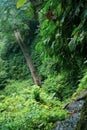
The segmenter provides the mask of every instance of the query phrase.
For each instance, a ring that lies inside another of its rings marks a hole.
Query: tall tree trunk
[[[19,31],[17,30],[18,31],[14,31],[15,37],[21,49],[26,60],[28,66],[30,70],[32,76],[35,84],[39,86],[41,86],[41,82],[35,68],[29,55],[28,50],[26,46],[23,41],[23,40]]]

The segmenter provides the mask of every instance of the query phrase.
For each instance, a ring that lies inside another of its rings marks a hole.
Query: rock
[[[74,130],[78,121],[79,121],[80,117],[80,111],[84,103],[84,100],[80,100],[78,101],[74,101],[66,106],[66,108],[69,112],[70,116],[66,119],[63,121],[59,121],[55,124],[57,124],[57,127],[53,130]]]
[[[66,104],[67,105],[63,108],[66,109],[67,109],[70,115],[68,118],[63,121],[58,121],[56,124],[56,128],[53,130],[87,130],[87,90],[86,90],[78,96],[76,100],[70,103]],[[82,112],[81,114],[81,110],[82,108]],[[86,103],[85,101],[86,99]]]
[[[82,100],[86,100],[85,99],[87,96],[87,90],[86,90],[80,94],[77,98],[76,101]]]
[[[84,103],[84,100],[80,100],[78,101],[74,101],[71,103],[67,105],[66,109],[69,111],[77,110],[75,111],[79,112],[79,109],[80,111]]]
[[[83,106],[82,109],[80,120],[79,120],[75,129],[76,130],[87,130],[87,95],[86,97],[86,101]]]

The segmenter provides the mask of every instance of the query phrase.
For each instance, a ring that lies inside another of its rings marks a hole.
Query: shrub
[[[67,113],[64,109],[63,111],[63,105],[60,101],[55,99],[53,94],[48,94],[43,88],[39,88],[39,87],[35,85],[33,86],[29,86],[29,81],[25,81],[21,82],[13,81],[13,84],[12,82],[4,89],[3,94],[0,98],[1,103],[0,104],[0,130],[20,130],[35,130],[33,129],[42,130],[52,130],[55,125],[54,121],[55,122],[58,120],[62,120],[67,117]]]
[[[73,82],[72,84],[71,79],[69,73],[62,72],[62,74],[61,72],[58,76],[54,76],[48,77],[45,81],[43,86],[46,92],[51,93],[53,93],[55,97],[56,97],[60,100],[63,101],[65,99],[70,97],[74,91],[75,87],[73,87]]]
[[[79,86],[77,90],[77,93],[79,93],[86,89],[87,89],[87,70],[84,71],[86,71],[83,76],[83,77],[80,81]]]
[[[0,89],[4,89],[7,84],[7,73],[6,72],[2,70],[0,73]]]

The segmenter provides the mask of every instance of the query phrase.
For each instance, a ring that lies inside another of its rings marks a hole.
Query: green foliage
[[[3,56],[3,59],[6,59],[5,61],[3,65],[3,68],[0,69],[3,69],[4,67],[4,70],[7,74],[7,77],[10,79],[17,79],[15,80],[20,79],[24,79],[29,78],[30,74],[29,70],[27,66],[24,58],[20,52],[18,54],[14,54],[11,50],[11,53],[10,50],[8,55],[8,52],[7,52],[4,53],[4,55],[6,55],[6,53],[7,53],[8,59],[5,58],[7,57],[5,56]],[[13,52],[15,49],[14,47],[14,49]]]
[[[8,66],[9,74],[10,79],[24,79],[28,78],[30,74],[29,75],[29,70],[26,64],[24,57],[20,54],[14,54],[16,55],[12,55],[14,56],[10,58],[12,58],[11,61],[9,56],[9,61],[6,62],[9,62],[9,68]]]
[[[3,43],[2,44],[2,48],[0,50],[0,55],[2,59],[2,61],[0,63],[0,71],[5,71],[7,75],[7,78],[12,79],[17,79],[15,80],[20,79],[25,79],[30,77],[30,73],[25,60],[22,54],[21,50],[17,44],[16,45],[15,41],[13,41],[10,43],[6,43],[9,41],[7,40]],[[11,41],[11,39],[9,40]]]
[[[53,76],[55,74],[57,74],[57,70],[59,67],[60,66],[56,63],[58,62],[50,58],[47,58],[43,59],[43,63],[42,61],[43,65],[42,63],[39,68],[40,68],[39,72],[42,77],[42,81],[43,81],[47,78],[52,75]],[[42,58],[41,57],[41,59],[42,59]]]
[[[84,71],[86,71],[83,76],[81,80],[80,81],[77,91],[77,93],[80,93],[86,89],[87,89],[87,70]]]
[[[34,11],[33,7],[31,3],[29,3],[28,7],[27,5],[26,13],[27,17],[30,17],[28,18],[32,20],[34,17]]]
[[[82,77],[82,71],[87,69],[87,64],[87,10],[86,1],[78,1],[68,0],[64,2],[59,0],[55,0],[55,2],[51,0],[44,0],[43,5],[37,4],[33,1],[34,5],[31,5],[30,0],[28,4],[25,0],[18,0],[17,5],[18,9],[16,9],[16,1],[9,1],[7,0],[4,4],[4,1],[2,0],[0,6],[1,11],[0,14],[1,18],[0,23],[0,39],[1,37],[0,44],[1,42],[0,49],[0,89],[5,87],[5,89],[0,91],[0,129],[3,130],[17,130],[15,129],[32,130],[36,129],[39,130],[52,130],[55,126],[54,122],[58,120],[62,120],[67,117],[67,112],[63,108],[66,101],[70,99],[73,93],[76,94],[81,93],[85,89],[87,89],[87,71]],[[39,88],[38,86],[34,86],[29,74],[24,58],[18,46],[15,41],[14,35],[13,34],[13,30],[17,30],[16,29],[20,30],[23,37],[24,42],[29,50],[33,60],[34,65],[37,67],[43,84],[43,88]],[[50,8],[56,19],[52,20],[47,19],[46,15],[49,8]],[[33,19],[35,14],[39,12],[39,17],[37,20]],[[23,80],[29,78],[28,82]],[[7,86],[7,79],[9,84]],[[22,7],[20,6],[25,5]]]
[[[5,85],[6,87],[7,81],[7,73],[4,71],[0,71],[0,89],[4,89]]]
[[[35,35],[35,31],[37,27],[37,22],[34,20],[30,21],[31,18],[28,17],[33,17],[33,10],[31,6],[31,4],[27,4],[23,7],[21,9],[17,9],[15,5],[16,3],[16,1],[12,2],[7,0],[5,3],[5,5],[3,2],[3,0],[2,0],[2,4],[0,5],[0,9],[2,9],[3,5],[5,6],[2,12],[0,12],[1,18],[0,26],[1,30],[1,41],[0,41],[3,46],[4,47],[0,47],[0,55],[3,60],[5,60],[5,65],[4,63],[5,68],[4,68],[8,76],[8,78],[13,79],[25,79],[30,77],[30,73],[26,64],[25,58],[22,55],[21,50],[16,42],[16,40],[14,36],[14,30],[19,29],[23,38],[24,43],[26,44],[27,48],[29,48],[29,54],[30,52],[30,46],[32,43],[32,39],[33,39]],[[5,10],[6,7],[8,10],[9,11]],[[9,6],[11,7],[13,8],[9,8]],[[4,19],[5,16],[5,21]],[[27,10],[28,8],[28,12]],[[4,12],[4,16],[3,14]],[[30,25],[30,29],[29,27]],[[30,15],[32,16],[29,16]]]
[[[1,93],[4,95],[0,96],[0,117],[0,129],[3,130],[10,129],[14,130],[17,129],[30,130],[39,129],[50,130],[55,126],[54,122],[55,122],[58,120],[62,120],[67,116],[67,112],[64,110],[63,109],[63,104],[61,104],[61,102],[55,99],[53,95],[51,94],[48,95],[44,90],[43,88],[39,88],[38,86],[29,86],[29,81],[19,82],[13,81],[15,82],[11,82],[4,90],[4,94],[3,91],[0,92]],[[39,96],[39,101],[38,98],[38,94]]]
[[[4,67],[5,61],[4,62],[1,58],[0,61],[0,89],[4,89],[4,87],[5,87],[7,83],[7,77],[8,79],[7,75],[7,72],[6,72]]]
[[[85,48],[87,45],[87,41],[86,37],[87,33],[86,17],[86,13],[84,13],[87,9],[86,10],[85,2],[81,1],[80,3],[80,1],[73,3],[72,0],[64,3],[61,2],[63,1],[58,1],[54,2],[49,0],[41,11],[40,15],[40,31],[39,35],[41,36],[41,39],[37,45],[37,51],[38,49],[41,53],[42,52],[43,58],[46,57],[50,56],[51,58],[55,57],[57,61],[62,65],[59,66],[67,67],[67,68],[72,67],[73,69],[73,64],[77,64],[77,58],[79,58],[79,56],[83,58],[87,58],[85,54],[84,56],[84,52],[86,55],[86,52],[87,48]],[[46,14],[47,12],[50,6],[51,10],[56,18],[56,22],[48,20],[44,15],[42,12],[44,12],[46,17]],[[41,20],[43,18],[44,18],[42,21]],[[45,51],[42,51],[43,49]],[[74,7],[74,11],[73,9]],[[67,29],[67,33],[66,31]],[[76,62],[75,60],[76,58]],[[82,58],[81,60],[83,60]],[[64,65],[65,63],[65,66]]]
[[[25,2],[26,4],[27,0],[18,0],[17,4],[17,8],[19,8],[24,5]]]
[[[57,76],[49,76],[44,82],[44,86],[43,84],[45,91],[47,91],[49,93],[55,94],[53,95],[61,101],[63,101],[68,98],[71,97],[71,96],[75,90],[76,88],[74,82],[72,82],[72,75],[70,79],[70,74],[65,72],[62,72],[57,75],[59,76],[55,75]]]
[[[79,81],[78,87],[74,93],[73,92],[72,99],[76,99],[78,96],[78,95],[82,93],[86,90],[87,90],[87,69],[84,69],[82,76],[82,77]]]
[[[16,80],[17,81],[13,80],[8,80],[9,83],[3,91],[0,91],[0,94],[5,94],[3,95],[8,96],[14,93],[16,93],[18,96],[21,92],[21,89],[23,89],[27,88],[33,84],[31,79],[27,80],[23,80],[25,81],[18,80],[20,81]],[[23,86],[23,87],[22,88],[22,86]]]

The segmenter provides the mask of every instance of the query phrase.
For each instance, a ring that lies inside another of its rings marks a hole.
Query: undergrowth
[[[42,130],[52,130],[55,126],[55,122],[59,120],[63,120],[68,117],[68,113],[64,108],[68,101],[69,102],[76,98],[82,91],[87,90],[87,71],[84,72],[83,77],[79,82],[79,84],[77,88],[75,87],[74,89],[73,87],[69,80],[67,73],[64,73],[57,76],[51,77],[51,76],[47,78],[44,82],[43,87],[41,88],[35,85],[31,85],[32,83],[32,81],[31,80],[19,81],[11,80],[8,85],[4,89],[0,91],[0,130],[35,130],[33,129]]]
[[[37,86],[30,86],[29,83],[31,81],[21,81],[23,82],[17,81],[11,81],[7,87],[2,91],[0,91],[0,130],[35,130],[33,129],[42,130],[52,130],[53,127],[55,127],[55,122],[58,120],[62,120],[66,118],[67,116],[68,115],[66,110],[63,110],[63,103],[55,98],[54,95],[55,94],[49,94],[43,89],[45,88],[40,88]]]

